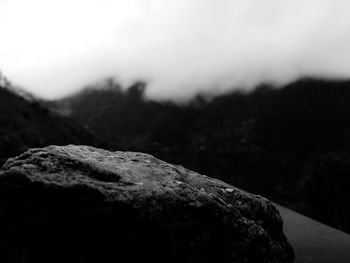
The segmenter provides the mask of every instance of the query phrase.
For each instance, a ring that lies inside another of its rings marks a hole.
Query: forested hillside
[[[9,89],[0,86],[0,165],[4,164],[7,158],[15,156],[22,153],[31,147],[40,147],[52,144],[62,145],[69,144],[86,144],[102,146],[101,141],[90,131],[77,122],[71,119],[57,115],[41,105],[40,101],[33,100],[29,101],[22,97],[14,93]]]
[[[350,197],[347,190],[350,185],[350,83],[303,79],[280,89],[274,89],[268,86],[261,86],[254,92],[246,94],[237,92],[212,98],[198,96],[188,103],[179,105],[171,102],[157,102],[144,99],[145,83],[138,83],[125,91],[117,84],[110,80],[105,82],[102,88],[91,87],[66,99],[50,104],[56,111],[67,114],[88,127],[107,140],[110,148],[115,149],[147,152],[167,161],[180,164],[199,172],[225,180],[239,187],[268,197],[275,201],[335,227],[350,232],[350,206],[347,201]]]

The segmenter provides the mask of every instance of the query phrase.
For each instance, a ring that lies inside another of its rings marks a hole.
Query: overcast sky
[[[123,83],[128,83],[136,79],[146,80],[149,84],[148,94],[155,98],[180,98],[192,95],[198,91],[222,92],[229,89],[245,88],[250,89],[259,83],[266,82],[280,85],[304,76],[314,76],[334,78],[350,78],[350,0],[344,0],[80,0],[0,0],[0,68],[11,80],[38,95],[48,98],[63,96],[80,88],[84,85],[109,76],[113,76]]]

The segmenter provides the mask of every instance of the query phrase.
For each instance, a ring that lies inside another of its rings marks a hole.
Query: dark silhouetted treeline
[[[22,153],[29,148],[46,146],[50,144],[62,145],[69,144],[90,144],[103,147],[103,143],[91,132],[78,123],[78,122],[68,118],[59,116],[41,105],[38,101],[29,101],[13,93],[7,88],[0,87],[0,167],[9,158]]]
[[[199,95],[188,103],[179,105],[171,102],[156,102],[145,99],[144,94],[146,87],[144,83],[137,83],[125,91],[111,80],[104,82],[98,89],[90,88],[63,100],[52,102],[28,100],[4,88],[0,88],[0,165],[8,158],[17,155],[32,147],[40,147],[48,145],[85,144],[108,149],[138,151],[150,153],[169,162],[183,165],[198,172],[222,179],[236,186],[267,197],[283,205],[350,233],[350,142],[350,82],[335,82],[304,79],[280,89],[273,89],[268,86],[261,86],[254,92],[246,94],[237,92],[212,98]]]
[[[177,163],[204,174],[219,178],[249,191],[266,196],[281,204],[350,233],[350,188],[350,83],[303,79],[280,89],[273,89],[268,86],[261,86],[254,92],[247,94],[238,92],[209,99],[204,96],[198,96],[185,105],[179,105],[169,102],[154,102],[144,98],[145,85],[141,82],[136,84],[126,91],[112,81],[107,81],[105,87],[97,89],[89,88],[80,93],[55,103],[54,108],[70,114],[76,120],[87,126],[108,141],[108,147],[112,149],[148,152],[160,158],[173,163]]]

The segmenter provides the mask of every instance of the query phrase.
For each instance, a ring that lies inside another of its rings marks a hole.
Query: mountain
[[[350,232],[350,195],[347,190],[350,185],[350,82],[303,79],[279,89],[273,89],[265,84],[248,94],[237,92],[212,98],[199,95],[187,104],[180,105],[170,102],[156,102],[145,99],[144,94],[146,87],[144,83],[137,83],[125,91],[110,79],[97,88],[91,87],[62,100],[50,103],[56,112],[61,112],[75,119],[107,140],[110,148],[115,149],[147,152],[167,161],[180,164],[204,174],[222,179],[249,191],[269,197],[276,202],[298,211],[339,229]]]
[[[60,145],[64,145],[72,143],[77,144],[90,144],[98,146],[102,146],[103,143],[90,131],[76,121],[68,118],[57,115],[41,105],[40,101],[36,100],[33,96],[20,96],[17,91],[9,87],[0,87],[0,166],[10,157],[15,156],[25,151],[31,147],[40,147],[52,144]]]

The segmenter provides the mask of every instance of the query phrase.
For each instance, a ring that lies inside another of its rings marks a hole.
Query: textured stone
[[[293,252],[283,233],[282,220],[276,207],[265,198],[245,193],[226,183],[191,171],[183,167],[166,163],[148,154],[128,152],[112,152],[91,147],[71,145],[67,146],[51,146],[39,149],[32,149],[17,157],[8,160],[0,172],[0,262],[7,262],[128,262],[216,262],[220,263],[249,262],[293,262]]]

